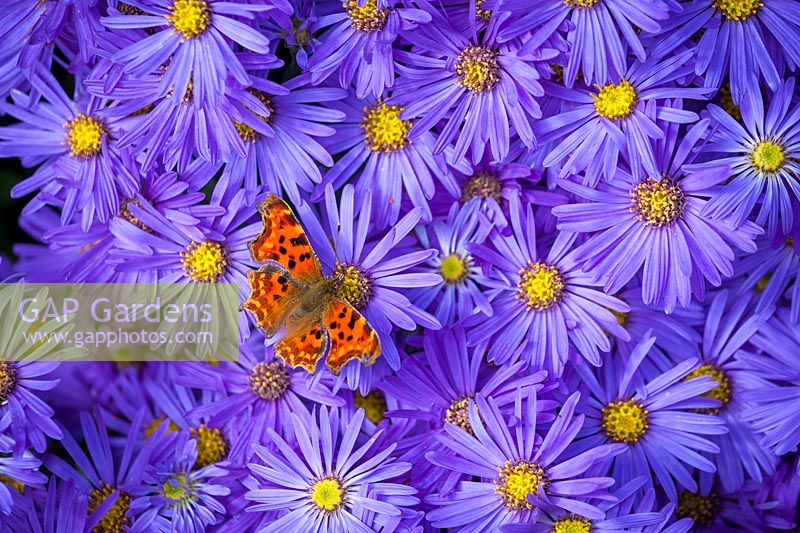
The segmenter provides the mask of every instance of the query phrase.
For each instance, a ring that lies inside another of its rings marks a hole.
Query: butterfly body
[[[254,261],[267,263],[257,270],[247,273],[252,292],[242,307],[254,315],[260,327],[269,338],[283,332],[281,339],[275,346],[276,354],[292,367],[300,366],[311,373],[315,372],[318,362],[327,354],[326,364],[335,374],[353,358],[370,365],[380,354],[380,345],[377,335],[359,311],[337,294],[335,281],[323,275],[319,261],[291,208],[277,196],[271,195],[258,206],[265,226],[249,247]]]

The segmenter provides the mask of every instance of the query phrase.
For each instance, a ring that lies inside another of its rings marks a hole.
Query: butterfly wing
[[[324,355],[328,342],[328,334],[318,321],[307,321],[293,328],[275,345],[275,353],[287,364],[292,367],[301,367],[313,375],[319,361]]]
[[[248,272],[247,276],[251,291],[246,301],[242,304],[242,308],[251,312],[255,317],[258,325],[267,337],[272,337],[282,328],[288,315],[296,306],[295,302],[301,297],[301,290],[292,280],[284,269],[274,265],[264,265],[258,270]]]
[[[353,359],[358,359],[367,365],[372,364],[381,353],[380,342],[376,333],[361,313],[348,303],[335,297],[326,307],[324,315],[324,325],[328,330],[330,346],[326,364],[334,373],[338,374],[342,367]]]
[[[308,285],[322,278],[320,263],[309,242],[305,233],[293,211],[282,199],[271,193],[258,207],[263,223],[263,228],[260,234],[248,245],[253,260],[257,262],[272,261],[277,263],[284,267],[294,279],[303,284]]]

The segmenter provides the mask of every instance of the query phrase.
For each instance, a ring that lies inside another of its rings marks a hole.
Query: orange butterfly
[[[326,366],[337,374],[351,359],[359,359],[366,364],[372,364],[382,352],[377,334],[364,317],[349,303],[336,295],[330,278],[323,276],[320,263],[293,211],[281,198],[271,194],[257,207],[264,223],[262,231],[248,246],[253,260],[260,263],[269,261],[260,268],[247,274],[251,292],[242,307],[254,315],[260,327],[269,338],[286,329],[285,335],[275,346],[276,354],[292,367],[302,367],[313,374],[320,359],[327,355]]]

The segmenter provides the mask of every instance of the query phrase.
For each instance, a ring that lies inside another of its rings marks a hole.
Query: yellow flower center
[[[17,386],[17,369],[14,363],[1,359],[0,360],[0,406],[4,405]]]
[[[602,409],[602,428],[608,437],[615,442],[630,444],[636,443],[649,430],[649,413],[639,402],[631,398],[631,400],[611,402]]]
[[[598,4],[600,0],[563,0],[565,5],[572,8],[589,8],[593,7]]]
[[[706,363],[697,368],[685,377],[684,380],[688,380],[703,376],[710,376],[718,385],[702,395],[722,402],[724,408],[732,399],[731,381],[722,368],[714,364]],[[708,414],[718,414],[721,408],[708,408],[706,409],[699,409],[696,411]]]
[[[628,321],[628,313],[624,312],[621,312],[609,309],[609,310],[615,317],[618,323],[621,327],[625,327]]]
[[[475,4],[476,4],[476,19],[482,22],[487,22],[491,19],[492,11],[482,7],[485,0],[476,0]]]
[[[374,104],[365,108],[363,119],[360,125],[364,132],[366,146],[375,153],[391,153],[401,149],[409,144],[408,134],[412,126],[411,121],[400,119],[400,115],[404,108],[400,106],[392,105],[379,101]]]
[[[320,479],[313,484],[310,489],[312,501],[320,511],[331,513],[337,511],[344,505],[346,496],[346,491],[343,484],[338,478],[332,476]]]
[[[191,431],[196,440],[197,458],[193,468],[198,469],[222,461],[226,456],[228,452],[228,445],[220,428],[211,428],[203,424]]]
[[[569,515],[554,522],[551,531],[554,533],[592,533],[592,526],[589,520],[575,516]]]
[[[194,499],[194,492],[191,485],[191,482],[187,480],[186,476],[181,474],[174,477],[169,481],[165,482],[163,485],[164,496],[168,499],[173,501],[175,506],[187,503]]]
[[[0,474],[0,484],[5,484],[9,486],[15,490],[19,493],[24,495],[25,491],[25,485],[21,482],[14,479],[6,475]]]
[[[356,308],[361,309],[366,305],[372,294],[372,282],[368,274],[357,266],[337,263],[331,278],[333,291],[336,296],[345,300]]]
[[[149,233],[154,233],[152,229],[148,227],[140,220],[133,215],[130,209],[131,204],[141,209],[142,206],[140,202],[133,198],[125,198],[120,202],[120,206],[118,216],[126,220],[135,226]]]
[[[691,518],[694,522],[694,527],[707,527],[711,526],[720,508],[720,498],[713,492],[707,496],[687,491],[678,494],[678,506],[676,509],[676,515],[680,518]]]
[[[187,276],[196,282],[215,282],[219,281],[226,271],[230,263],[228,253],[225,247],[221,243],[214,241],[206,241],[199,243],[192,241],[181,254],[182,263]]]
[[[253,95],[269,110],[269,116],[258,115],[263,122],[270,124],[273,118],[274,112],[275,110],[271,99],[264,92],[254,89],[247,90]],[[236,129],[243,141],[254,143],[261,137],[261,134],[246,124],[234,121],[233,123]]]
[[[473,399],[473,395],[467,395],[453,401],[446,411],[445,415],[444,422],[455,425],[467,432],[474,435],[474,433],[469,418],[469,407],[470,403]]]
[[[756,14],[764,4],[762,0],[713,0],[712,7],[720,11],[725,18],[734,21],[743,21]]]
[[[501,498],[508,511],[521,511],[533,509],[533,505],[526,499],[529,494],[538,495],[540,487],[545,488],[548,482],[545,471],[538,464],[523,460],[517,461],[508,460],[498,470],[498,477],[495,481],[495,491]]]
[[[92,533],[124,533],[131,524],[131,520],[126,516],[130,506],[131,499],[129,494],[123,491],[119,491],[117,498],[112,506],[102,518],[94,529]],[[88,502],[88,515],[93,512],[115,491],[114,487],[101,481],[99,487],[92,490],[89,495]]]
[[[720,87],[719,94],[719,104],[726,112],[740,122],[742,121],[741,109],[734,102],[732,96],[731,89],[729,84],[724,84]]]
[[[563,277],[557,267],[541,261],[536,262],[530,261],[528,265],[519,271],[518,291],[516,295],[517,299],[525,303],[528,311],[532,310],[543,311],[551,308],[562,300],[566,285]]]
[[[144,431],[147,438],[150,438],[161,426],[167,419],[164,415],[154,419],[145,427]],[[170,420],[168,426],[167,433],[175,432],[180,431],[180,427]]]
[[[385,396],[382,392],[376,389],[364,396],[357,392],[354,393],[354,403],[357,408],[364,409],[366,418],[375,424],[379,423],[383,420],[387,407]]]
[[[470,263],[469,258],[465,258],[457,253],[452,253],[443,259],[440,266],[440,273],[446,284],[455,285],[463,283],[468,276],[470,268]]]
[[[351,22],[351,26],[356,30],[366,33],[382,30],[386,23],[390,10],[389,8],[380,9],[377,5],[377,0],[365,0],[363,5],[359,5],[359,0],[344,0],[343,5]]]
[[[461,202],[464,203],[473,198],[478,197],[484,200],[488,198],[493,198],[499,205],[502,201],[502,183],[495,175],[488,172],[479,172],[468,179],[462,187],[462,191]]]
[[[763,174],[772,174],[781,169],[786,160],[785,152],[783,146],[777,142],[772,140],[763,140],[756,145],[750,154],[750,159],[753,167]]]
[[[473,45],[467,47],[460,52],[455,63],[455,71],[458,77],[458,83],[474,93],[481,93],[495,87],[500,80],[500,68],[497,59],[499,52],[486,46],[480,45]]]
[[[70,155],[76,157],[87,159],[91,158],[100,153],[102,145],[102,139],[107,133],[105,126],[101,120],[93,116],[87,116],[83,114],[78,114],[75,118],[68,122],[65,126],[67,144],[69,145]]]
[[[289,387],[290,383],[289,372],[281,362],[275,361],[270,363],[264,362],[258,363],[251,371],[248,377],[248,380],[251,391],[257,396],[266,401],[274,401],[282,398]]]
[[[618,121],[626,118],[632,114],[638,101],[636,90],[627,80],[623,79],[619,84],[608,84],[602,87],[596,95],[592,95],[594,99],[594,106],[598,115],[607,119]]]
[[[657,181],[651,178],[647,178],[633,188],[630,193],[631,199],[631,210],[644,225],[659,228],[671,225],[682,216],[685,205],[685,197],[683,192],[676,182],[670,178],[663,178]]]
[[[207,30],[211,23],[212,16],[212,12],[208,3],[204,0],[175,0],[173,4],[169,9],[170,13],[165,16],[177,32],[181,34],[184,39],[192,39],[200,36]]]

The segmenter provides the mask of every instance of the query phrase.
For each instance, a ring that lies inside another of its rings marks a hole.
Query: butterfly
[[[327,354],[326,365],[336,375],[350,360],[357,359],[368,365],[373,363],[382,352],[378,336],[362,314],[347,301],[337,296],[331,279],[323,275],[320,262],[294,212],[281,198],[271,194],[257,206],[263,222],[263,231],[248,245],[253,261],[264,264],[259,269],[247,272],[251,293],[241,307],[253,314],[260,329],[270,338],[285,330],[280,341],[275,345],[276,354],[291,367],[301,367],[313,374],[320,360]]]

